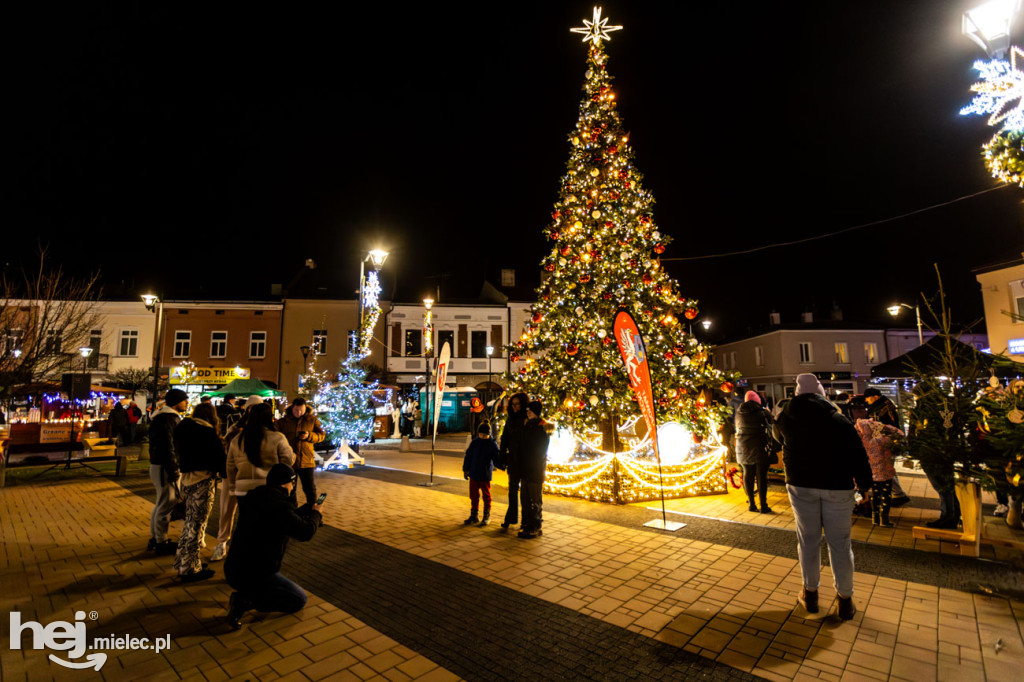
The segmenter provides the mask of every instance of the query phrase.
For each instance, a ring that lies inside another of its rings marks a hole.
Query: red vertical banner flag
[[[624,309],[618,311],[613,324],[613,332],[625,366],[630,386],[633,390],[648,428],[655,454],[660,464],[660,456],[658,448],[657,426],[654,408],[654,402],[649,365],[642,336],[633,317]]]

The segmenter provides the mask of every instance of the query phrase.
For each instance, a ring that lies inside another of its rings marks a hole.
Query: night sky
[[[16,60],[9,65],[7,147],[14,150],[2,262],[14,266],[33,259],[39,240],[74,273],[100,268],[112,291],[162,290],[167,297],[267,297],[273,282],[288,282],[308,257],[357,283],[359,253],[378,244],[392,251],[383,278],[397,300],[417,300],[433,288],[429,276],[445,275],[441,300],[476,296],[482,279],[507,266],[533,282],[548,246],[541,233],[557,197],[581,94],[587,49],[570,29],[592,15],[589,3],[540,1],[513,3],[320,3],[315,9],[286,4],[95,6],[31,7],[7,25]],[[994,187],[980,159],[980,145],[994,133],[980,117],[960,117],[981,51],[959,33],[961,12],[976,2],[857,1],[785,5],[770,3],[603,2],[610,23],[624,25],[607,46],[619,106],[646,186],[655,193],[655,223],[674,239],[664,258],[690,258],[812,236],[898,215]],[[931,263],[939,262],[958,322],[981,317],[981,297],[970,269],[1019,256],[1024,244],[1024,191],[1010,187],[904,219],[803,245],[723,258],[664,262],[724,336],[762,325],[773,307],[789,322],[811,307],[823,317],[836,302],[850,321],[882,322],[885,304],[936,289]]]

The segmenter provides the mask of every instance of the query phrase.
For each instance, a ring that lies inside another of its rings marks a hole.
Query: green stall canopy
[[[230,382],[218,390],[205,392],[209,396],[222,396],[230,394],[240,397],[247,397],[255,395],[261,397],[274,397],[283,398],[287,396],[286,392],[271,388],[255,377],[247,379],[236,379]]]

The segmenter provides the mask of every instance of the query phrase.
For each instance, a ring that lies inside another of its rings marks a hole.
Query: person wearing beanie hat
[[[491,504],[490,484],[494,467],[500,458],[499,449],[490,436],[490,424],[482,421],[476,429],[476,438],[472,440],[466,450],[463,465],[464,478],[470,481],[471,515],[464,521],[464,525],[478,524],[482,527],[489,523]],[[483,519],[478,518],[479,501],[483,496]]]
[[[814,374],[808,373],[801,373],[796,378],[796,386],[795,395],[813,393],[825,398],[825,391],[819,380]]]
[[[224,567],[226,581],[235,591],[230,595],[227,622],[234,630],[241,627],[240,619],[248,611],[253,609],[265,612],[293,613],[303,608],[307,600],[306,592],[279,572],[289,539],[304,541],[312,539],[321,523],[322,504],[307,504],[297,509],[289,499],[295,484],[296,474],[290,466],[279,462],[269,468],[265,484],[255,488],[239,499],[239,517]]]
[[[542,419],[543,407],[541,401],[532,401],[527,405],[526,412],[527,420],[523,430],[521,499],[522,503],[522,523],[518,537],[526,539],[532,539],[542,534],[542,493],[546,467],[546,459],[549,442],[546,424]]]
[[[769,412],[761,406],[760,396],[755,391],[748,391],[745,395],[745,401],[738,409],[734,420],[736,437],[736,458],[743,471],[743,486],[748,499],[748,508],[750,512],[771,513],[767,500],[767,476],[772,454],[772,439],[770,435],[772,420]],[[760,510],[755,503],[755,487],[760,501]]]
[[[826,539],[838,600],[838,617],[843,620],[851,620],[857,611],[853,601],[854,560],[851,539],[852,514],[854,505],[854,483],[865,496],[872,483],[872,475],[866,451],[854,427],[824,395],[820,382],[811,373],[797,376],[797,394],[786,403],[777,417],[774,429],[775,436],[782,444],[788,494],[796,522],[798,554],[804,584],[798,600],[808,613],[817,613],[821,565],[820,549],[822,530]]]
[[[171,513],[178,499],[176,488],[179,475],[179,464],[173,440],[172,434],[188,407],[188,396],[184,391],[175,388],[168,391],[164,399],[164,405],[153,414],[149,428],[150,450],[150,477],[156,491],[156,498],[150,521],[150,539],[147,547],[147,551],[154,551],[159,555],[168,555],[176,553],[178,544],[166,538],[169,527]]]

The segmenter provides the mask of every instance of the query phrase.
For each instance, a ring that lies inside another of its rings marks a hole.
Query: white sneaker
[[[1006,517],[1008,513],[1008,506],[1004,504],[999,504],[994,508],[993,516],[998,517]]]
[[[216,547],[211,557],[211,561],[220,561],[226,558],[227,550],[227,543],[219,543]]]

